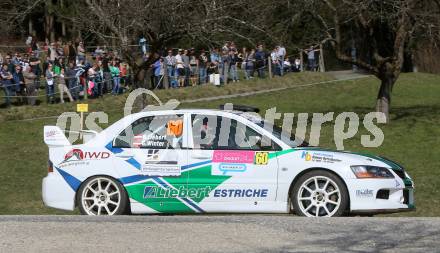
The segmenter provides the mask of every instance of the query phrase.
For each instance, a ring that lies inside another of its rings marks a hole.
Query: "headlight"
[[[353,172],[356,176],[358,178],[394,178],[394,175],[390,172],[391,171],[387,168],[372,166],[362,165],[358,165],[356,166],[351,166],[351,168]]]

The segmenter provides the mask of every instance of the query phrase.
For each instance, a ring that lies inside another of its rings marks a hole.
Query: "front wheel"
[[[96,176],[88,179],[82,184],[77,193],[77,201],[81,214],[88,215],[121,215],[127,210],[128,200],[125,190],[120,182],[110,177],[104,176]]]
[[[320,217],[324,216],[329,217],[342,216],[347,208],[349,200],[347,189],[345,185],[339,177],[327,171],[319,170],[315,170],[307,173],[300,177],[296,183],[291,194],[291,198],[294,210],[297,215],[312,217]]]

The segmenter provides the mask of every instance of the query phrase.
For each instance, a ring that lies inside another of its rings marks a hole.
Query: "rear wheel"
[[[82,184],[77,193],[77,201],[81,214],[88,215],[121,215],[127,210],[128,204],[128,199],[124,188],[121,183],[111,177],[103,176],[96,176],[88,179]]]
[[[347,190],[345,185],[339,177],[327,171],[319,170],[315,170],[307,173],[300,177],[296,183],[291,194],[292,203],[296,214],[298,215],[312,217],[320,217],[324,216],[329,217],[339,216],[343,215],[347,208],[349,200]]]

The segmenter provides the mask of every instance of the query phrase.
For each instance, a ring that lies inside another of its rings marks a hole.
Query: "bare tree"
[[[419,0],[319,0],[314,2],[316,10],[312,13],[321,26],[324,35],[323,39],[329,41],[334,48],[338,59],[348,63],[354,64],[370,72],[381,80],[381,85],[377,96],[376,111],[385,113],[388,123],[392,89],[401,72],[405,50],[422,38],[428,36],[435,40],[439,40],[439,20],[440,10],[438,1]],[[357,48],[359,53],[354,57],[349,53],[352,46]]]

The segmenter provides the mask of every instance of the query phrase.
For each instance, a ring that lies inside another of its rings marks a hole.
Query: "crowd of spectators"
[[[163,55],[156,54],[156,59],[152,66],[154,74],[153,78],[155,87],[160,88],[164,86],[165,75],[167,77],[168,87],[175,88],[189,86],[201,85],[207,83],[212,79],[211,75],[219,74],[219,84],[225,84],[231,82],[239,82],[240,77],[248,80],[257,77],[264,78],[270,66],[273,76],[282,76],[285,72],[296,71],[300,71],[300,60],[296,58],[287,57],[286,50],[283,46],[276,46],[269,52],[264,49],[263,45],[259,45],[254,49],[242,48],[241,50],[237,48],[234,42],[227,42],[220,48],[214,48],[210,50],[180,49],[170,49]],[[240,69],[243,74],[239,75]]]
[[[10,106],[14,97],[17,104],[37,105],[39,90],[44,90],[47,103],[56,103],[59,96],[59,103],[64,103],[66,98],[71,102],[84,97],[101,97],[108,92],[114,95],[122,93],[127,87],[130,80],[128,73],[129,69],[128,65],[120,60],[116,52],[109,51],[104,47],[98,47],[90,54],[86,52],[83,42],[73,43],[59,41],[45,44],[41,46],[31,40],[27,51],[23,53],[16,52],[0,55],[0,63],[1,67],[0,76],[1,87],[4,91],[5,106]],[[41,58],[46,54],[45,60]]]
[[[85,97],[92,98],[102,97],[106,93],[117,95],[126,91],[131,83],[130,67],[118,57],[117,51],[108,50],[105,46],[86,50],[83,42],[65,42],[61,41],[49,43],[38,44],[30,37],[26,42],[28,49],[25,53],[11,52],[0,56],[0,84],[4,92],[5,106],[10,106],[13,99],[18,104],[36,105],[39,97],[45,97],[47,103],[64,103],[66,99],[71,102]],[[238,82],[242,79],[251,79],[255,77],[264,78],[270,68],[272,76],[283,76],[285,72],[296,72],[301,70],[301,61],[297,58],[288,57],[286,50],[283,46],[277,46],[268,51],[261,44],[254,48],[246,48],[238,49],[234,42],[227,42],[221,47],[208,50],[182,49],[170,49],[151,55],[146,40],[141,38],[139,44],[144,61],[151,62],[151,88],[177,88],[189,86],[201,85],[218,80],[217,84],[224,84],[232,82]],[[308,52],[309,64],[314,64],[315,49],[311,48]],[[45,89],[45,95],[40,95],[38,91]],[[148,56],[153,57],[153,61],[149,61]],[[314,65],[308,68],[313,69]]]

